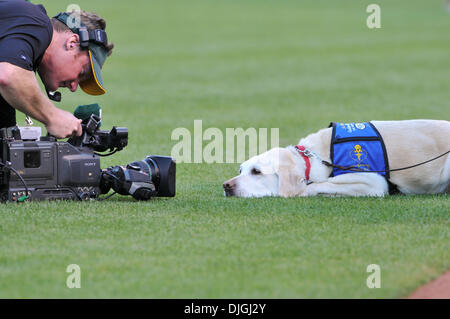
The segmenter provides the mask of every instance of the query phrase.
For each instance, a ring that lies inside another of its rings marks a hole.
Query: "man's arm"
[[[13,107],[41,122],[45,125],[49,133],[59,138],[65,138],[76,134],[80,136],[82,132],[81,124],[81,120],[77,119],[69,112],[56,108],[53,104],[42,92],[35,76],[34,72],[26,70],[22,68],[6,62],[0,62],[0,93],[7,102]]]

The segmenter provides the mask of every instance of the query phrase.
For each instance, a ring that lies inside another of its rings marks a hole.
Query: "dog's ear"
[[[301,176],[299,167],[296,166],[294,158],[292,153],[288,150],[284,150],[279,153],[279,160],[276,166],[276,171],[278,175],[279,183],[279,196],[287,197],[291,197],[300,195],[306,189],[306,185],[303,181],[303,176]]]
[[[303,178],[299,174],[288,169],[283,169],[278,172],[279,184],[279,195],[285,197],[292,197],[300,195],[305,190],[306,186],[303,182]]]

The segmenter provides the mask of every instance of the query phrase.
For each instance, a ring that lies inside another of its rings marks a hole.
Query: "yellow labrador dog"
[[[399,192],[406,194],[423,194],[450,193],[450,153],[424,164],[404,170],[395,171],[395,169],[411,166],[430,160],[450,150],[450,122],[442,120],[406,120],[404,121],[373,121],[365,125],[361,123],[347,124],[337,123],[345,129],[353,130],[370,125],[377,134],[382,137],[381,141],[385,156],[384,176],[379,172],[361,172],[361,170],[375,170],[364,168],[363,159],[368,155],[361,143],[354,144],[351,151],[343,151],[344,156],[348,155],[348,160],[360,165],[347,166],[343,168],[358,170],[332,175],[334,168],[326,164],[332,162],[331,153],[336,151],[332,149],[332,135],[335,134],[334,127],[323,129],[300,140],[299,145],[273,149],[252,158],[242,164],[239,175],[223,183],[226,196],[250,197],[277,196],[287,197],[324,195],[333,196],[383,196],[389,193],[389,184],[394,185]],[[345,135],[341,141],[347,141]]]

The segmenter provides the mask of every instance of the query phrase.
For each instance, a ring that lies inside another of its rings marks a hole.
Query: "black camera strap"
[[[25,189],[25,194],[28,194],[21,197],[16,201],[21,202],[22,202],[29,198],[30,191],[29,193],[29,191],[26,183],[22,176],[11,166],[11,162],[9,162],[7,161],[6,163],[0,162],[0,166],[12,172],[19,178],[23,185]]]

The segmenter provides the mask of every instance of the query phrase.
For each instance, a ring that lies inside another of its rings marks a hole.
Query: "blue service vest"
[[[373,124],[369,122],[361,123],[333,123],[329,126],[333,128],[330,153],[331,161],[333,164],[346,167],[350,166],[361,169],[365,171],[383,171],[377,173],[389,179],[389,167],[387,155],[384,143],[382,138],[378,131]],[[336,176],[349,173],[354,173],[355,171],[342,170],[338,168],[333,168],[331,176]]]

